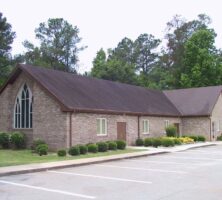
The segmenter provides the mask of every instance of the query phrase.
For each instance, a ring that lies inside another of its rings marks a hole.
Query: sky
[[[50,18],[63,18],[73,25],[78,27],[80,31],[79,35],[82,39],[81,44],[89,47],[79,54],[79,72],[82,73],[91,69],[92,63],[97,51],[101,48],[105,50],[116,47],[123,37],[127,37],[134,40],[143,33],[153,34],[156,38],[163,39],[166,23],[172,19],[176,14],[181,15],[188,20],[196,19],[198,14],[204,13],[211,17],[212,21],[211,27],[214,28],[217,34],[216,45],[218,48],[222,48],[222,16],[220,0],[39,0],[35,1],[27,0],[0,0],[0,10],[12,26],[12,30],[16,32],[16,38],[13,43],[12,48],[12,54],[17,54],[25,51],[22,43],[25,39],[37,44],[35,37],[34,29],[38,27],[40,22],[45,22]]]

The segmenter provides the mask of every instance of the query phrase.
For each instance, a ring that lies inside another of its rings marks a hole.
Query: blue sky
[[[80,53],[79,72],[89,71],[92,66],[92,61],[95,56],[97,51],[101,48],[114,48],[121,39],[125,37],[136,39],[140,34],[145,33],[152,34],[158,38],[163,39],[166,24],[174,15],[179,14],[189,20],[195,19],[199,13],[204,13],[208,15],[212,18],[212,26],[218,35],[216,41],[217,47],[222,48],[222,16],[220,2],[219,0],[133,0],[40,0],[36,1],[24,0],[15,1],[9,0],[0,0],[1,11],[11,25],[17,36],[13,44],[13,54],[20,53],[24,51],[22,43],[26,39],[34,43],[36,42],[34,33],[34,29],[38,26],[40,22],[44,22],[51,18],[62,17],[70,23],[77,26],[80,30],[80,37],[82,37],[82,44],[89,47]]]

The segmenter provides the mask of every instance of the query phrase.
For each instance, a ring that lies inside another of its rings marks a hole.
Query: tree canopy
[[[11,26],[7,21],[6,17],[5,16],[4,18],[2,13],[0,13],[0,85],[1,85],[8,75],[10,71],[10,66],[12,62],[12,57],[10,52],[12,47],[11,46],[15,37],[15,32],[12,31],[12,27]]]
[[[97,63],[98,54],[94,61],[91,75],[96,77],[130,83],[156,89],[166,89],[195,87],[222,84],[222,72],[221,67],[222,63],[221,50],[215,47],[215,40],[216,34],[214,30],[209,28],[211,20],[206,14],[201,14],[194,20],[188,21],[180,16],[176,15],[172,20],[167,23],[164,41],[167,45],[160,48],[161,41],[150,34],[145,33],[138,36],[138,38],[134,41],[129,38],[124,38],[118,43],[117,47],[108,51],[108,60],[103,55],[103,60],[98,67]],[[114,73],[124,73],[120,70],[126,69],[126,67],[131,70],[129,76],[116,76],[113,79]],[[109,72],[108,74],[107,66],[109,66]],[[104,49],[102,54],[105,55]],[[119,65],[115,64],[119,62]]]
[[[23,56],[24,61],[27,63],[49,67],[56,69],[58,69],[69,72],[77,72],[78,52],[84,49],[86,47],[78,47],[79,42],[80,44],[81,39],[78,34],[79,34],[79,30],[75,25],[74,27],[62,18],[54,18],[49,20],[46,22],[40,23],[39,27],[35,29],[35,34],[40,43],[40,47],[34,46],[31,42],[27,41],[24,42],[24,47],[28,50]]]

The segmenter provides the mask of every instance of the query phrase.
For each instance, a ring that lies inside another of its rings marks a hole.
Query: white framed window
[[[100,136],[107,135],[107,119],[105,118],[97,118],[97,135],[102,135]]]
[[[142,130],[143,134],[149,134],[150,128],[149,120],[143,120],[142,123]]]
[[[33,100],[32,93],[27,84],[24,84],[21,88],[16,98],[15,104],[14,107],[14,128],[21,129],[25,129],[32,128],[32,117],[33,113],[32,104]]]
[[[164,120],[164,126],[166,129],[169,125],[169,120]]]
[[[221,125],[221,120],[218,120],[217,129],[218,133],[220,131]]]

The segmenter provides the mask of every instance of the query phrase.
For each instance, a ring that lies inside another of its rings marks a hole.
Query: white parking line
[[[83,198],[90,199],[94,199],[97,197],[85,195],[81,194],[68,192],[60,190],[46,188],[35,186],[24,184],[17,183],[3,180],[0,180],[0,183],[16,186],[26,188],[32,189],[45,191],[48,192],[57,193],[65,195],[78,197]]]
[[[69,172],[53,171],[49,170],[51,171],[48,171],[48,172],[60,174],[71,175],[76,176],[80,176],[94,178],[105,179],[117,181],[131,182],[138,183],[148,184],[152,184],[152,182],[148,181],[142,181],[138,180],[126,179],[113,177],[101,176],[86,174],[82,174]]]
[[[198,158],[191,157],[187,157],[173,156],[168,156],[167,159],[172,158],[180,159],[191,160],[202,160],[217,161],[222,161],[222,159],[218,159],[208,158],[202,158],[196,157]]]
[[[222,155],[222,151],[209,151],[195,150],[190,150],[186,152],[189,153],[195,153],[208,154],[213,154]],[[181,153],[182,153],[182,152],[181,151]],[[185,152],[184,151],[184,153],[185,153]]]
[[[127,169],[134,170],[149,171],[157,172],[170,173],[185,174],[186,174],[189,172],[181,171],[168,170],[156,169],[145,168],[129,167],[122,166],[112,165],[106,165],[98,164],[100,165],[96,165],[94,166],[105,167],[110,167],[114,168]]]
[[[143,163],[147,163],[162,164],[166,164],[181,165],[190,165],[188,166],[193,165],[197,166],[201,166],[204,164],[198,163],[189,163],[175,162],[165,161],[167,162],[161,161],[154,161],[144,160],[146,161],[142,160],[128,159],[127,159],[124,161]]]

